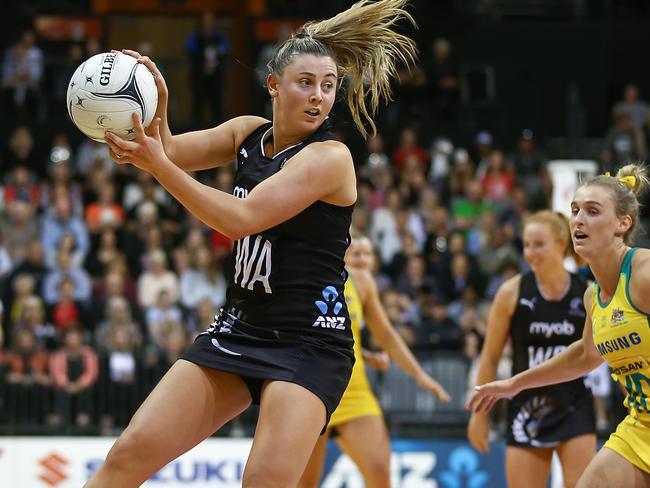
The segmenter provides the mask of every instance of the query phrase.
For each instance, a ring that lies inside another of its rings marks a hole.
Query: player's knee
[[[365,476],[370,476],[372,480],[369,480],[369,486],[384,487],[390,487],[390,461],[382,458],[375,458],[368,463],[364,471],[369,474]]]
[[[147,452],[144,440],[144,436],[135,428],[129,428],[122,433],[108,453],[105,463],[105,468],[117,472],[128,472],[140,464],[140,457],[143,452]]]

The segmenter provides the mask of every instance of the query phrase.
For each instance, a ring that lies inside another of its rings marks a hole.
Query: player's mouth
[[[588,240],[588,235],[583,232],[579,230],[576,230],[573,235],[574,239],[574,242],[579,243],[584,242],[587,238]]]
[[[305,111],[305,115],[306,114],[310,117],[316,119],[319,117],[321,112],[320,109],[316,108],[312,108],[310,109]]]

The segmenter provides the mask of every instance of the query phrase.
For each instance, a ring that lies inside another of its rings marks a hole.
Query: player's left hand
[[[149,133],[152,135],[147,135],[138,114],[134,112],[132,116],[135,132],[135,139],[131,141],[123,139],[111,132],[105,132],[105,139],[109,147],[109,152],[112,159],[118,164],[127,163],[133,164],[139,168],[149,172],[154,167],[162,161],[167,159],[162,143],[160,133],[160,126],[161,120],[158,116],[153,120],[149,127]]]
[[[416,379],[416,383],[419,387],[428,391],[435,396],[442,402],[448,403],[451,399],[449,394],[438,382],[425,372],[422,372]]]
[[[390,356],[384,351],[370,351],[364,350],[363,355],[364,359],[368,365],[377,370],[383,371],[387,370],[390,366]]]

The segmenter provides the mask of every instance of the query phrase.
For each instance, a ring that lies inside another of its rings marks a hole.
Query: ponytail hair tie
[[[618,181],[622,183],[631,190],[635,188],[637,180],[636,176],[630,175],[629,176],[617,177],[613,177],[617,179]],[[609,171],[607,171],[606,173],[605,171],[605,176],[610,177],[612,177],[611,175]]]

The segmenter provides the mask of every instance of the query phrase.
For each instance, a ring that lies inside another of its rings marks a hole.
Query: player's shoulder
[[[262,117],[247,115],[236,117],[227,122],[231,127],[235,139],[236,147],[238,147],[256,130],[262,126],[269,123],[270,121]]]
[[[325,181],[339,181],[351,178],[356,180],[354,173],[354,163],[350,152],[346,145],[338,141],[330,140],[325,141],[315,142],[310,144],[301,151],[299,158],[308,163],[304,167],[313,177]]]
[[[635,271],[639,270],[644,271],[650,269],[650,249],[642,248],[638,248],[634,255],[632,259],[632,265]]]
[[[518,272],[518,274],[508,279],[502,283],[497,292],[497,296],[500,295],[505,295],[518,294],[520,287],[522,279],[522,274]]]

